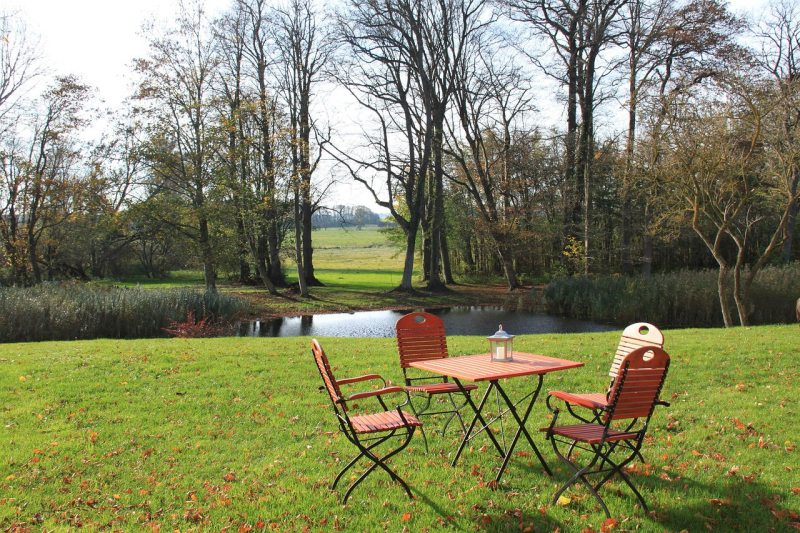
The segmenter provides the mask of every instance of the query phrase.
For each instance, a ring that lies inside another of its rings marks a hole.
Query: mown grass
[[[199,270],[177,270],[169,273],[167,277],[163,278],[149,278],[143,275],[129,277],[122,279],[108,279],[96,280],[91,283],[102,286],[115,286],[131,288],[165,289],[203,287],[205,282],[203,272]]]
[[[410,500],[382,474],[374,474],[356,490],[347,507],[339,504],[343,492],[326,489],[344,462],[354,455],[354,448],[340,434],[311,356],[309,338],[273,339],[223,338],[215,339],[56,342],[0,345],[0,528],[63,531],[81,526],[91,530],[246,530],[263,528],[282,531],[469,530],[573,531],[600,530],[606,517],[584,489],[570,490],[567,506],[550,506],[551,497],[568,476],[564,468],[548,479],[529,455],[527,444],[521,443],[497,491],[487,486],[500,463],[483,436],[465,452],[457,467],[448,466],[458,437],[431,438],[432,452],[426,456],[420,437],[390,463],[410,484],[417,498]],[[667,330],[665,347],[674,358],[663,394],[673,405],[657,412],[643,452],[646,462],[632,475],[655,513],[645,516],[624,484],[616,482],[602,491],[620,529],[648,531],[765,531],[789,531],[800,502],[797,381],[800,377],[800,352],[797,326],[768,326],[729,330]],[[601,391],[620,332],[592,334],[518,336],[514,345],[521,350],[585,361],[584,368],[546,376],[545,389]],[[401,378],[393,339],[321,339],[338,378],[375,371],[398,383]],[[486,349],[481,337],[451,337],[450,354],[474,353]],[[531,415],[531,429],[548,424],[543,401]],[[509,380],[508,389],[519,394],[532,385],[532,378]],[[533,432],[552,467],[559,465],[539,433]]]

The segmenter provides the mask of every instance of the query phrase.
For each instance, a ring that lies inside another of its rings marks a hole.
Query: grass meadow
[[[270,296],[264,287],[233,286],[221,276],[218,282],[220,291],[248,298],[253,317],[285,316],[331,312],[346,312],[375,309],[409,309],[434,306],[466,305],[479,303],[502,304],[506,296],[505,287],[501,285],[487,291],[485,283],[461,283],[448,292],[432,294],[423,292],[415,294],[389,292],[401,282],[404,255],[389,243],[376,227],[366,227],[361,230],[336,228],[319,229],[313,233],[315,274],[326,286],[310,288],[311,298],[301,298],[292,290],[281,290],[279,296]],[[202,271],[183,270],[172,272],[166,279],[152,279],[137,277],[115,280],[108,279],[92,282],[102,285],[113,285],[159,289],[172,288],[202,287],[204,283]],[[289,254],[294,252],[286,249],[283,266],[289,284],[297,281],[296,266]],[[420,290],[426,283],[419,281],[419,257],[413,280]]]
[[[606,523],[604,513],[583,488],[569,490],[564,505],[550,505],[553,494],[568,477],[540,433],[532,431],[556,476],[546,478],[523,441],[496,491],[488,485],[500,463],[484,435],[475,440],[455,468],[448,465],[459,436],[431,437],[431,453],[425,454],[421,437],[389,462],[409,483],[416,498],[411,500],[382,473],[374,473],[354,493],[346,507],[339,504],[343,493],[326,488],[355,450],[339,432],[311,355],[309,338],[247,338],[104,340],[0,345],[0,529],[14,531],[118,530],[123,531],[438,531],[611,531],[792,531],[800,528],[800,473],[798,383],[800,376],[800,333],[796,325],[746,328],[669,330],[664,333],[672,364],[663,395],[673,405],[657,410],[643,452],[645,460],[631,475],[652,507],[649,515],[635,507],[636,499],[620,481],[602,489],[616,523]],[[595,392],[603,389],[620,332],[596,334],[518,336],[514,345],[519,350],[584,361],[586,367],[546,376],[544,388]],[[401,378],[394,339],[320,339],[339,379],[374,371],[398,383]],[[485,351],[485,339],[478,337],[450,337],[451,355]],[[530,430],[548,425],[547,412],[541,400],[530,417]],[[533,377],[508,381],[509,390],[520,394],[533,384]]]

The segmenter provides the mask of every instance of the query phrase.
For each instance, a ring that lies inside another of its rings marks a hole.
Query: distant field
[[[326,287],[312,287],[310,299],[300,298],[290,289],[282,289],[279,297],[269,295],[263,286],[233,286],[224,274],[219,276],[218,285],[220,290],[237,294],[250,299],[253,317],[261,317],[390,308],[396,309],[486,303],[502,303],[506,295],[502,286],[488,287],[483,284],[460,284],[447,293],[410,295],[388,292],[399,285],[402,275],[404,257],[403,252],[389,243],[376,227],[366,227],[362,230],[335,228],[315,230],[313,235],[315,275]],[[158,280],[136,277],[119,280],[102,280],[94,282],[102,285],[135,286],[158,289],[182,287],[202,287],[204,283],[202,271],[181,270],[172,272],[166,279]],[[297,283],[296,265],[292,259],[293,250],[285,250],[284,271],[289,283]],[[415,262],[414,283],[419,281],[419,257]],[[419,282],[420,290],[425,283]]]
[[[358,290],[389,290],[398,284],[402,275],[404,257],[402,251],[390,245],[375,227],[360,230],[335,228],[317,230],[313,234],[315,272],[318,279],[330,287],[348,287]],[[295,264],[291,263],[286,266],[287,278],[293,281],[297,280]]]
[[[398,284],[402,274],[403,256],[396,247],[392,247],[379,232],[377,227],[366,227],[361,230],[336,228],[315,230],[313,234],[314,254],[314,261],[317,277],[327,285],[342,287],[347,286],[375,290],[387,290]],[[94,281],[101,285],[138,286],[149,288],[167,288],[203,286],[204,279],[202,270],[179,270],[171,272],[165,279],[157,279],[135,276],[117,280],[111,279]],[[293,260],[285,257],[283,263],[285,273],[290,282],[297,282],[296,266]],[[224,274],[218,280],[218,285],[222,288],[231,287]],[[291,256],[294,250],[285,250],[285,256]]]

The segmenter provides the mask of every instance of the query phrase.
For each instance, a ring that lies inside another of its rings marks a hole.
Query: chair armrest
[[[603,410],[608,406],[592,400],[588,398],[561,391],[551,391],[549,395],[562,400],[568,403],[594,410]]]
[[[657,405],[663,406],[667,407],[670,407],[671,405],[670,403],[665,401],[658,400],[654,402],[656,406]]]
[[[380,375],[376,374],[366,374],[368,375],[357,376],[359,377],[347,378],[337,380],[337,385],[344,385],[368,380],[379,379],[385,382],[385,381]]]
[[[355,400],[374,396],[378,396],[386,394],[395,393],[402,393],[406,392],[400,387],[396,386],[390,386],[381,389],[356,393],[348,397],[347,401]]]

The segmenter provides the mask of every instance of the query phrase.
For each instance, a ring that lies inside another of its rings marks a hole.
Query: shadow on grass
[[[749,531],[796,531],[800,524],[795,517],[797,512],[793,505],[790,495],[782,495],[767,484],[758,482],[737,474],[723,487],[721,483],[713,484],[685,477],[673,480],[664,474],[666,479],[655,475],[627,472],[629,477],[648,503],[649,512],[640,509],[638,500],[627,485],[617,476],[598,491],[609,508],[612,517],[620,521],[633,516],[642,521],[648,521],[666,531],[732,530]],[[588,514],[589,518],[602,523],[606,518],[599,504],[582,484],[576,482],[563,495],[571,500],[568,509],[579,516]],[[548,481],[550,493],[545,501],[547,509],[552,509],[552,499],[556,492],[569,478],[571,473],[564,468]],[[547,479],[539,465],[517,464],[515,468],[526,472],[521,478]],[[499,490],[513,491],[521,488],[505,486]],[[563,467],[563,464],[550,464],[551,468]],[[591,476],[589,481],[594,483],[597,476]]]

